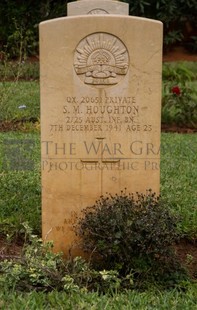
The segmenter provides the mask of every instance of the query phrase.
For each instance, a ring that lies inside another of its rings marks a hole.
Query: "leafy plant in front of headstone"
[[[107,270],[97,271],[91,268],[90,264],[80,257],[65,259],[63,258],[62,253],[52,253],[53,243],[51,242],[43,243],[41,239],[32,234],[32,230],[27,223],[23,223],[23,230],[25,242],[21,254],[13,255],[1,255],[0,268],[0,290],[17,291],[23,291],[28,292],[33,290],[36,291],[43,291],[48,292],[54,290],[68,292],[66,293],[93,290],[101,292],[110,292],[120,290],[121,282],[117,271],[111,270]],[[131,279],[124,279],[128,281]]]
[[[92,206],[87,208],[82,211],[82,216],[75,227],[77,235],[80,237],[82,249],[86,252],[93,253],[93,261],[98,268],[104,268],[118,270],[123,277],[132,272],[136,286],[141,285],[145,279],[152,282],[157,280],[162,282],[164,277],[179,270],[179,264],[175,262],[172,246],[179,237],[178,228],[177,230],[178,219],[170,213],[168,208],[162,200],[162,199],[150,190],[146,195],[138,193],[134,195],[122,191],[120,195],[109,195],[103,196]]]
[[[54,254],[50,251],[53,245],[50,243],[43,245],[41,240],[35,236],[31,235],[30,239],[28,244],[25,244],[23,251],[20,256],[6,259],[0,263],[0,271],[1,275],[0,280],[0,287],[15,290],[31,291],[32,290],[43,290],[48,291],[54,288],[59,289],[62,285],[62,279],[60,271],[62,263],[61,256],[60,254]]]

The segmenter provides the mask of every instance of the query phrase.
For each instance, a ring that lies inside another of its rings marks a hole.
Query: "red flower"
[[[177,95],[178,97],[181,93],[181,91],[179,87],[180,86],[174,86],[174,88],[173,86],[171,90],[172,92],[172,93]]]

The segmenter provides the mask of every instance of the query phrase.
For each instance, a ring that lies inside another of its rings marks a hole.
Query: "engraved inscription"
[[[77,132],[81,131],[88,132],[133,132],[149,132],[153,130],[151,123],[142,123],[141,118],[141,104],[137,102],[136,97],[131,95],[129,96],[92,96],[84,95],[75,97],[67,96],[65,99],[65,105],[63,105],[62,110],[64,116],[63,123],[57,125],[51,124],[50,132],[55,132],[68,131]]]
[[[81,40],[76,48],[74,56],[74,64],[75,72],[85,84],[95,85],[93,86],[98,87],[104,87],[117,84],[126,74],[128,70],[129,63],[129,59],[128,52],[126,47],[121,40],[113,35],[105,33],[94,33]]]
[[[143,132],[148,134],[154,130],[154,124],[143,121],[141,115],[145,107],[139,102],[136,97],[131,95],[129,96],[92,96],[85,95],[81,96],[67,96],[65,99],[65,103],[62,107],[62,111],[64,116],[61,123],[55,124],[50,124],[50,133],[61,132],[89,132],[97,132],[101,133],[108,132],[122,132],[126,133],[131,132]]]

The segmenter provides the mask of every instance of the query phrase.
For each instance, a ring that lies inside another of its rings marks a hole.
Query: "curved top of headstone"
[[[90,1],[97,1],[95,0],[87,0]],[[79,1],[85,1],[83,0],[76,0]],[[112,1],[110,0],[104,0],[107,1]],[[120,1],[118,0],[112,0],[115,1]]]
[[[129,13],[129,5],[128,3],[120,2],[117,0],[79,0],[77,1],[68,3],[67,6],[67,15],[69,16],[84,15],[94,15],[109,14],[128,15]]]

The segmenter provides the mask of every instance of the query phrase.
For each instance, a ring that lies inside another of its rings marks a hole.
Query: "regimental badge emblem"
[[[89,15],[93,15],[93,14],[97,15],[102,14],[109,14],[106,10],[98,8],[96,9],[94,9],[88,12],[87,14]]]
[[[127,48],[121,40],[115,36],[111,34],[105,33],[95,33],[88,36],[81,40],[76,48],[74,55],[74,67],[76,73],[85,84],[89,84],[98,87],[107,87],[113,85],[118,84],[121,79],[127,74],[129,63],[129,57]]]

